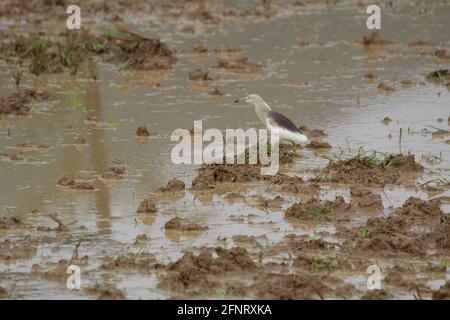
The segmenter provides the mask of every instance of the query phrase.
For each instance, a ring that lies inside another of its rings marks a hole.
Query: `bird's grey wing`
[[[300,131],[296,125],[288,118],[282,114],[274,111],[268,111],[267,116],[268,116],[267,121],[273,126],[275,126],[286,129],[293,132],[300,132]]]

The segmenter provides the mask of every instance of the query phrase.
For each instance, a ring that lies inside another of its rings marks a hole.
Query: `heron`
[[[251,94],[247,96],[234,101],[237,103],[243,102],[246,103],[252,103],[255,107],[255,111],[259,119],[265,126],[269,131],[276,129],[280,130],[279,131],[279,135],[280,141],[282,143],[290,142],[294,145],[304,145],[308,143],[308,138],[298,128],[291,120],[282,114],[275,111],[272,111],[268,104],[257,94]]]

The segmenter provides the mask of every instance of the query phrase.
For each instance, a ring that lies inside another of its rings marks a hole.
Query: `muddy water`
[[[449,63],[437,65],[433,56],[416,54],[407,44],[424,38],[441,47],[450,49],[450,6],[433,6],[423,9],[402,5],[383,13],[382,37],[395,42],[394,47],[366,49],[359,42],[366,33],[365,16],[349,3],[324,10],[306,9],[291,14],[283,13],[272,19],[253,22],[245,19],[225,22],[203,35],[186,36],[167,28],[147,32],[146,21],[130,18],[140,32],[157,36],[178,51],[178,63],[173,70],[166,72],[119,71],[106,64],[99,63],[96,70],[98,81],[83,80],[67,75],[25,76],[24,85],[48,90],[57,100],[35,107],[30,117],[20,119],[2,119],[0,123],[0,150],[4,153],[22,152],[23,161],[0,161],[0,203],[4,214],[21,216],[37,226],[54,226],[44,213],[57,212],[65,223],[76,222],[63,240],[52,233],[47,243],[39,245],[37,253],[30,259],[0,265],[2,287],[7,288],[12,298],[89,298],[85,291],[68,291],[64,283],[32,278],[27,274],[34,263],[44,264],[70,258],[76,242],[81,239],[80,255],[89,255],[89,264],[83,271],[83,283],[91,285],[100,281],[110,282],[126,292],[127,298],[164,298],[172,295],[156,288],[157,274],[105,275],[97,270],[104,257],[117,255],[124,251],[152,253],[162,264],[177,259],[187,250],[202,246],[233,245],[233,235],[255,235],[263,247],[276,243],[288,233],[312,235],[325,231],[332,242],[335,229],[331,223],[294,224],[284,220],[283,210],[298,199],[286,194],[283,208],[269,212],[257,206],[259,196],[270,198],[278,193],[268,185],[253,187],[231,187],[200,195],[190,191],[174,197],[157,195],[159,212],[151,215],[135,214],[140,202],[173,177],[181,179],[189,186],[196,173],[196,166],[176,166],[171,161],[171,132],[178,128],[192,128],[194,120],[203,120],[203,128],[240,128],[261,127],[252,107],[233,104],[235,98],[257,92],[275,109],[285,114],[298,124],[324,129],[333,148],[328,154],[354,155],[360,147],[381,152],[411,152],[422,165],[429,169],[417,182],[422,182],[439,177],[450,177],[450,149],[444,138],[434,138],[424,130],[449,129],[450,95],[446,87],[427,83],[423,75],[438,68],[449,68]],[[224,73],[216,68],[217,58],[212,49],[224,44],[241,48],[250,61],[264,65],[264,72],[255,74]],[[287,171],[307,176],[326,163],[324,158],[310,150],[303,150],[303,156]],[[411,194],[426,199],[428,194],[409,187],[386,188],[383,197],[384,207],[399,207]],[[188,218],[210,228],[200,232],[169,232],[162,226],[174,216]],[[68,191],[56,185],[58,179],[67,175],[90,180],[95,184],[96,191]],[[117,159],[126,165],[125,179],[115,182],[104,182],[99,177]],[[217,79],[208,85],[197,85],[187,80],[189,71],[197,68],[208,68]],[[7,65],[2,65],[2,95],[11,91]],[[333,197],[337,193],[348,197],[348,191],[332,187],[322,190],[322,198]],[[223,196],[230,191],[241,191],[246,200],[232,203]],[[207,55],[192,54],[191,50],[198,41],[204,42],[210,51]],[[136,138],[136,128],[146,125],[152,135],[147,139]],[[379,82],[387,82],[396,89],[387,94],[376,89]],[[46,144],[48,149],[19,149],[14,146],[23,143],[33,145]],[[216,85],[225,95],[214,99],[207,93]],[[135,237],[143,233],[149,238],[144,244],[133,245]],[[362,78],[369,71],[378,77],[371,83]],[[100,118],[100,126],[86,121],[87,116]],[[77,137],[85,138],[86,146],[74,144]],[[359,275],[343,275],[358,284]],[[406,88],[399,83],[410,79],[414,85]],[[381,122],[386,116],[393,120],[388,124]],[[355,216],[355,225],[366,219]],[[404,132],[399,143],[399,129]]]

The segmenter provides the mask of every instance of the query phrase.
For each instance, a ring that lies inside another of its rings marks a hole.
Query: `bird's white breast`
[[[292,143],[303,145],[307,143],[308,142],[308,138],[304,135],[300,133],[287,130],[288,129],[272,126],[270,122],[266,120],[266,126],[268,130],[272,130],[277,129],[279,133],[280,143],[286,142],[286,140],[289,141],[294,142]]]

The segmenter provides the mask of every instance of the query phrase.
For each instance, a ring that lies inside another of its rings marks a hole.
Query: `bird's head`
[[[254,104],[263,101],[261,97],[259,95],[255,94],[251,94],[247,96],[242,98],[238,99],[235,100],[235,103],[252,103]]]

